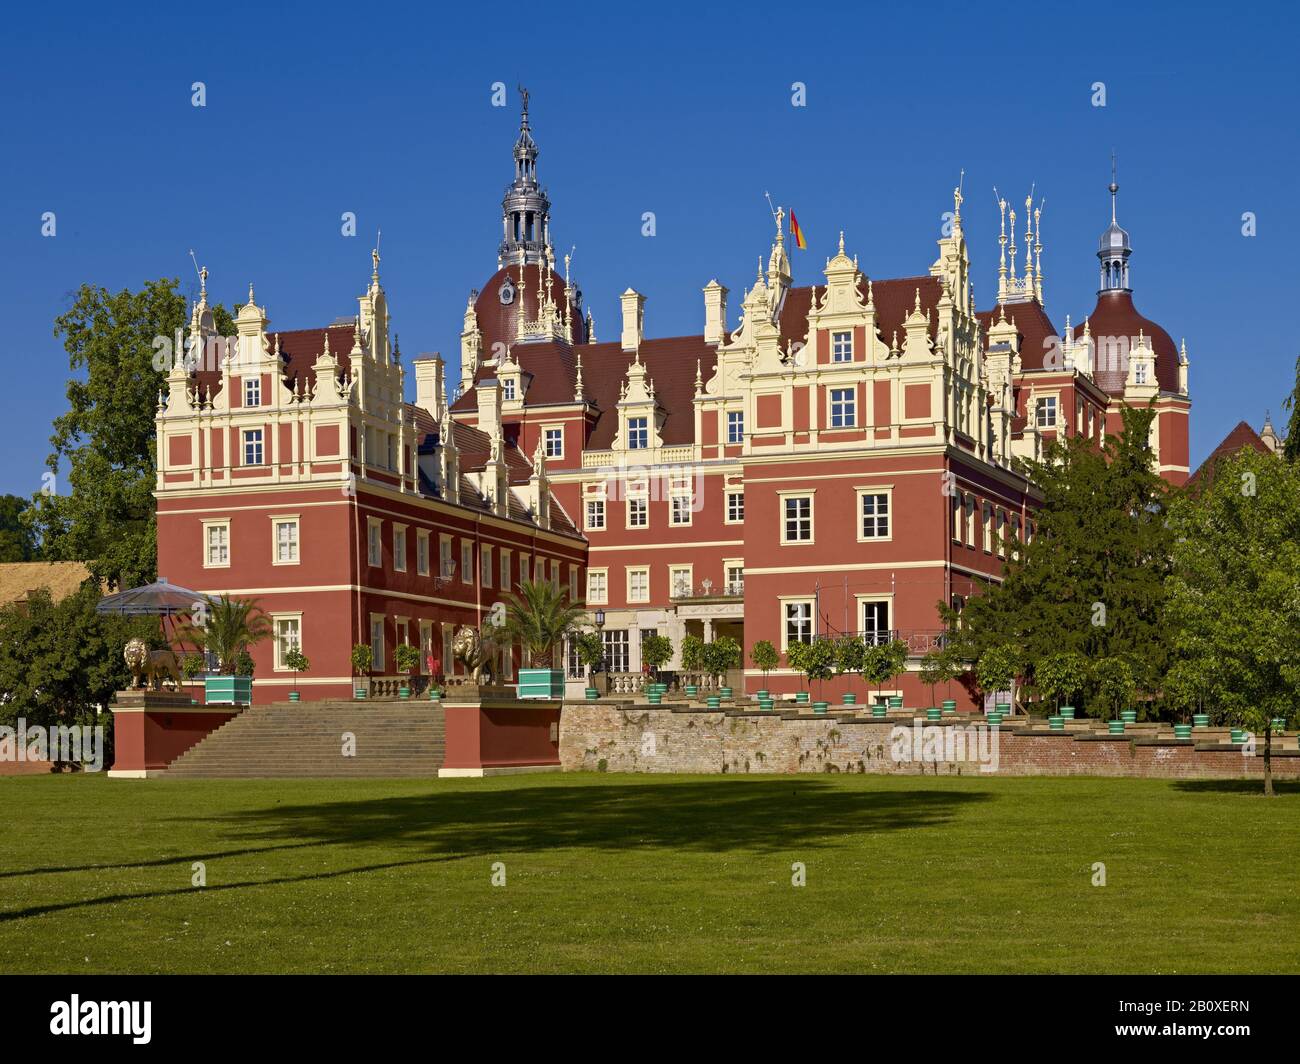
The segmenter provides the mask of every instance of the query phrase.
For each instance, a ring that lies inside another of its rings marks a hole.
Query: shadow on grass
[[[461,856],[566,848],[691,850],[708,852],[736,850],[774,851],[827,844],[846,835],[934,827],[944,824],[962,807],[990,799],[991,794],[932,790],[886,792],[843,788],[816,779],[703,782],[603,783],[522,786],[274,807],[231,814],[221,819],[241,835],[241,842],[315,839],[324,844],[363,843],[405,844]]]
[[[1174,782],[1174,789],[1188,793],[1208,793],[1253,795],[1264,796],[1262,779],[1224,779],[1222,780],[1179,780]],[[1300,781],[1274,779],[1273,786],[1277,795],[1300,795]]]

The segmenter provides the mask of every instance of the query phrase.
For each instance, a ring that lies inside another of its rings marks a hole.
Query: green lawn
[[[1295,870],[1300,837],[1300,789],[1283,784],[1281,798],[1265,801],[1254,784],[1085,779],[620,776],[577,774],[456,781],[124,781],[95,776],[0,779],[6,829],[0,835],[0,971],[7,972],[1239,972],[1300,972],[1300,891]],[[191,887],[194,861],[206,862],[207,887]],[[1092,862],[1105,862],[1108,886],[1092,887]],[[792,862],[807,866],[807,887],[792,887]],[[492,865],[505,863],[506,886],[491,886]]]

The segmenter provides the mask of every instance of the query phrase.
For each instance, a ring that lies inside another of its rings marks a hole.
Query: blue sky
[[[295,8],[176,5],[167,10],[25,5],[10,13],[0,51],[6,151],[0,165],[0,305],[6,330],[0,411],[9,433],[0,491],[38,491],[52,418],[63,412],[68,363],[51,325],[80,283],[138,288],[147,277],[194,278],[189,248],[209,267],[211,296],[229,303],[244,299],[251,280],[276,329],[316,326],[353,312],[369,273],[374,230],[382,228],[383,279],[404,354],[441,350],[454,368],[466,295],[492,275],[518,107],[492,108],[491,83],[527,84],[558,251],[577,245],[574,268],[603,340],[618,335],[618,293],[630,285],[646,294],[649,335],[678,335],[703,329],[702,286],[713,276],[732,289],[731,320],[772,235],[764,191],[797,212],[810,248],[795,255],[795,283],[815,283],[841,229],[870,277],[925,273],[961,168],[978,304],[989,306],[996,282],[997,216],[992,187],[1021,202],[1032,184],[1048,200],[1043,222],[1047,309],[1059,327],[1091,310],[1097,285],[1096,240],[1108,221],[1109,152],[1119,152],[1120,220],[1133,234],[1132,280],[1138,309],[1189,344],[1194,465],[1243,417],[1258,429],[1267,408],[1279,423],[1300,344],[1285,310],[1295,304],[1297,138],[1293,129],[1300,79],[1292,52],[1297,19],[1292,6],[1109,5],[647,5],[630,14],[608,4],[363,7],[323,3]],[[358,236],[340,236],[342,212],[357,212]],[[42,212],[57,212],[57,237],[41,237]],[[807,107],[791,107],[792,82],[807,84]],[[192,82],[206,83],[207,107],[191,106]],[[642,212],[656,213],[657,236],[641,236]],[[1257,236],[1242,236],[1242,212],[1256,214]],[[1096,81],[1106,83],[1107,107],[1091,106]]]

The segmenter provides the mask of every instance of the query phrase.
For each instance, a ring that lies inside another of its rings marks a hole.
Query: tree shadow
[[[1212,793],[1263,796],[1263,783],[1262,778],[1248,779],[1196,780],[1174,780],[1174,789],[1189,793]],[[1300,794],[1300,781],[1290,780],[1280,780],[1275,778],[1272,784],[1277,795],[1287,795]]]
[[[934,790],[881,791],[833,786],[818,779],[700,781],[515,786],[505,789],[434,791],[427,794],[245,810],[219,818],[245,843],[314,840],[322,844],[406,844],[464,856],[582,847],[612,850],[659,849],[708,852],[738,850],[775,851],[830,844],[846,835],[934,827],[947,823],[963,807],[993,798],[989,793]]]

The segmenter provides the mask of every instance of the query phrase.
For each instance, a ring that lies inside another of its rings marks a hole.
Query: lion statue
[[[461,626],[454,633],[452,643],[453,658],[462,665],[475,684],[490,684],[493,679],[491,660],[494,647],[489,640],[486,645],[479,632],[469,626]]]
[[[160,691],[164,680],[170,681],[173,691],[179,691],[182,683],[180,671],[176,655],[170,650],[150,650],[143,640],[133,637],[125,646],[123,653],[124,660],[132,674],[132,688],[150,688]]]

